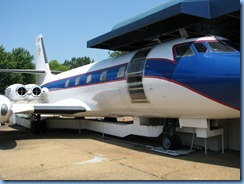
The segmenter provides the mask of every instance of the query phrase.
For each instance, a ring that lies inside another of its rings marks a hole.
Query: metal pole
[[[207,154],[207,138],[204,139],[205,143],[205,154]]]
[[[103,123],[103,139],[104,137],[104,121]]]
[[[81,122],[80,121],[82,120],[79,120],[79,134],[81,134]]]
[[[222,135],[222,154],[224,154],[224,132]]]

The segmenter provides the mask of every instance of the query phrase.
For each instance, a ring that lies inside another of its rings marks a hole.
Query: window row
[[[109,74],[110,74],[108,70],[105,70],[98,74],[99,73],[96,73],[90,74],[85,77],[87,78],[82,80],[85,76],[77,76],[74,81],[74,78],[67,79],[65,82],[65,88],[72,86],[72,85],[77,86],[83,84],[88,84],[92,83],[92,80],[96,80],[96,82],[103,82],[108,80],[108,78]],[[126,66],[121,66],[123,67],[120,67],[114,77],[116,77],[118,79],[124,77],[125,75]]]

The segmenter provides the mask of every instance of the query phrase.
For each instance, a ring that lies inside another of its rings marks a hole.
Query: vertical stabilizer
[[[49,66],[47,58],[43,41],[42,35],[41,34],[37,36],[36,41],[36,52],[37,50],[36,57],[36,70],[45,70],[45,72],[44,74],[40,74],[36,76],[36,82],[39,86],[40,85],[52,76]]]

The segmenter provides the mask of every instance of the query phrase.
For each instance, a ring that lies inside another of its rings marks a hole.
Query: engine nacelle
[[[29,101],[38,100],[41,96],[43,91],[41,87],[35,84],[21,85],[23,84],[14,84],[5,89],[5,96],[11,101],[22,101],[20,100]]]
[[[0,95],[0,123],[2,123],[8,121],[10,117],[12,114],[12,109],[11,111],[12,105],[12,104],[10,100],[6,97],[2,95]]]
[[[5,92],[5,96],[11,101],[15,101],[24,100],[26,99],[27,91],[26,87],[24,85],[20,84],[14,84],[6,88]]]
[[[35,84],[29,84],[25,86],[27,90],[26,100],[28,101],[37,100],[39,99],[42,94],[42,90],[41,87]]]

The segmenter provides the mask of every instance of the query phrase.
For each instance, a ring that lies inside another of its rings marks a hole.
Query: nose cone
[[[240,52],[220,53],[216,53],[213,52],[202,55],[198,55],[195,57],[185,57],[181,59],[178,63],[173,75],[172,79],[185,86],[206,97],[207,98],[225,106],[236,110],[240,110],[240,95],[241,97],[240,88]]]
[[[227,53],[215,54],[209,55],[199,62],[201,64],[195,68],[195,72],[192,78],[183,83],[201,94],[210,99],[233,109],[240,110],[240,94],[241,96],[240,89],[240,55],[239,51],[234,53]]]

